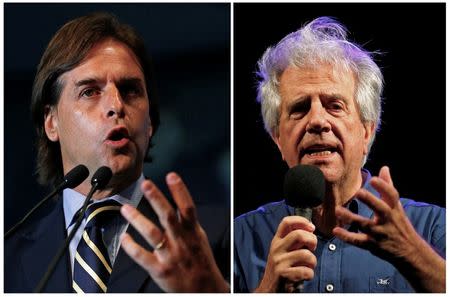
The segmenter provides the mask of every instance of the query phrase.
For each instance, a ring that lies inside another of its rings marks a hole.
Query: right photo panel
[[[446,3],[319,3],[234,3],[234,180],[234,231],[233,291],[245,293],[298,293],[445,292],[445,276],[446,228],[445,224],[446,162],[445,116],[446,76]]]

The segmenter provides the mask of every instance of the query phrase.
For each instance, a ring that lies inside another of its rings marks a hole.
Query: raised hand
[[[170,172],[165,179],[178,209],[177,213],[159,189],[149,180],[144,181],[141,186],[144,196],[148,200],[158,216],[164,230],[162,230],[134,208],[128,205],[124,205],[121,210],[122,214],[139,233],[154,247],[154,251],[149,251],[137,244],[126,232],[122,237],[122,246],[129,256],[146,270],[158,285],[166,292],[229,292],[229,287],[218,269],[205,232],[197,220],[196,209],[188,189],[178,175]]]
[[[355,224],[361,232],[357,233],[349,231],[341,227],[333,228],[333,234],[346,242],[369,250],[374,254],[394,265],[410,282],[416,290],[430,292],[445,292],[445,261],[421,237],[415,230],[404,211],[399,199],[399,195],[392,181],[388,166],[383,166],[380,171],[379,177],[373,177],[370,182],[374,189],[380,193],[381,199],[364,189],[360,189],[356,194],[357,198],[370,207],[374,212],[374,217],[366,218],[353,213],[341,206],[336,207],[336,216],[342,224]]]

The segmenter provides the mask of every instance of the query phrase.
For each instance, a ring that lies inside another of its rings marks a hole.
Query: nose
[[[106,96],[107,98],[105,105],[107,118],[116,117],[120,118],[124,116],[124,108],[123,99],[118,88],[114,85],[113,85],[108,88]]]
[[[309,118],[307,123],[306,130],[308,133],[312,133],[319,134],[323,132],[328,132],[331,130],[331,126],[328,120],[327,120],[325,108],[319,98],[318,100],[312,100],[310,109],[308,114]]]

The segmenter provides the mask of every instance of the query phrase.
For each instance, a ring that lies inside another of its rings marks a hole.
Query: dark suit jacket
[[[50,213],[35,223],[31,223],[22,227],[12,236],[5,241],[4,250],[4,292],[33,292],[46,270],[49,264],[67,235],[65,225],[62,199],[59,199],[54,208]],[[230,271],[230,253],[229,210],[224,208],[197,206],[199,220],[206,232],[217,263],[225,278],[229,281]],[[120,248],[108,285],[108,292],[163,292],[144,269],[137,264]],[[72,292],[72,279],[69,252],[67,251],[60,261],[43,292]],[[158,222],[157,217],[144,197],[137,208],[154,222]],[[127,231],[138,243],[150,250],[152,249],[148,244],[131,225]]]

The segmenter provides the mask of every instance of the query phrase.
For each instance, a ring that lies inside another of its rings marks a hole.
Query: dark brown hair
[[[59,79],[62,74],[73,69],[79,65],[93,46],[107,38],[112,38],[127,45],[137,57],[144,74],[150,108],[149,111],[154,135],[159,125],[159,114],[154,75],[150,58],[147,54],[143,40],[132,27],[121,23],[111,14],[102,12],[93,14],[75,19],[67,23],[57,31],[49,43],[38,66],[36,76],[33,84],[31,110],[33,122],[37,132],[37,165],[36,169],[39,183],[55,185],[62,181],[63,175],[63,169],[59,142],[51,142],[46,135],[44,125],[44,120],[50,106],[56,106],[59,100],[63,86]]]

